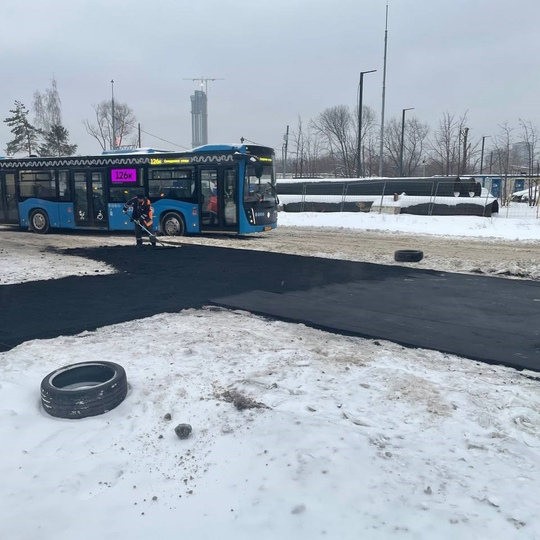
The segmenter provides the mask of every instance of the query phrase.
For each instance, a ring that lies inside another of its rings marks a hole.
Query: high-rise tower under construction
[[[208,126],[207,103],[207,94],[202,90],[195,90],[193,95],[191,97],[192,132],[192,146],[197,147],[208,143]]]

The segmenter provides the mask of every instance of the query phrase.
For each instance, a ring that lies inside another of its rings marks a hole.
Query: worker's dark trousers
[[[143,240],[142,241],[142,236],[147,234],[141,226],[137,223],[135,223],[135,232],[136,242],[137,246],[142,246]],[[149,235],[149,239],[152,246],[156,246],[156,239],[155,235]]]

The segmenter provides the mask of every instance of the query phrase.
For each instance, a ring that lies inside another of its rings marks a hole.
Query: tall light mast
[[[111,150],[115,150],[116,148],[116,134],[115,117],[115,113],[114,90],[114,80],[111,80],[111,111],[112,131],[111,146]]]
[[[385,39],[384,42],[384,60],[383,73],[382,96],[381,118],[381,122],[379,160],[379,177],[382,177],[383,165],[384,134],[385,101],[386,83],[387,54],[388,30],[388,1],[386,7]]]

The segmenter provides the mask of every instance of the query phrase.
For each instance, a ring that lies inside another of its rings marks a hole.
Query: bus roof
[[[232,151],[246,154],[251,153],[252,149],[256,150],[260,152],[262,151],[266,153],[273,152],[272,148],[254,144],[248,144],[250,145],[242,144],[207,144],[193,148],[190,152],[195,153]]]
[[[0,169],[28,167],[32,168],[49,166],[54,167],[75,165],[86,166],[125,164],[143,164],[149,162],[152,155],[169,156],[183,156],[218,153],[242,154],[248,157],[252,155],[261,155],[270,156],[274,155],[274,148],[257,145],[218,144],[220,145],[209,144],[194,148],[189,151],[173,151],[150,148],[123,149],[104,151],[99,155],[73,156],[42,156],[10,157],[0,158]]]

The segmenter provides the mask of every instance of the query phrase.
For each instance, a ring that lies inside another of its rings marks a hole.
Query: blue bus
[[[133,224],[123,210],[124,203],[141,192],[150,199],[154,210],[154,233],[172,236],[220,232],[244,234],[268,231],[276,227],[278,202],[275,175],[275,157],[273,148],[256,145],[205,145],[186,152],[172,152],[148,149],[120,150],[107,151],[97,156],[0,158],[0,223],[18,225],[37,233],[46,233],[53,229],[133,230]]]

